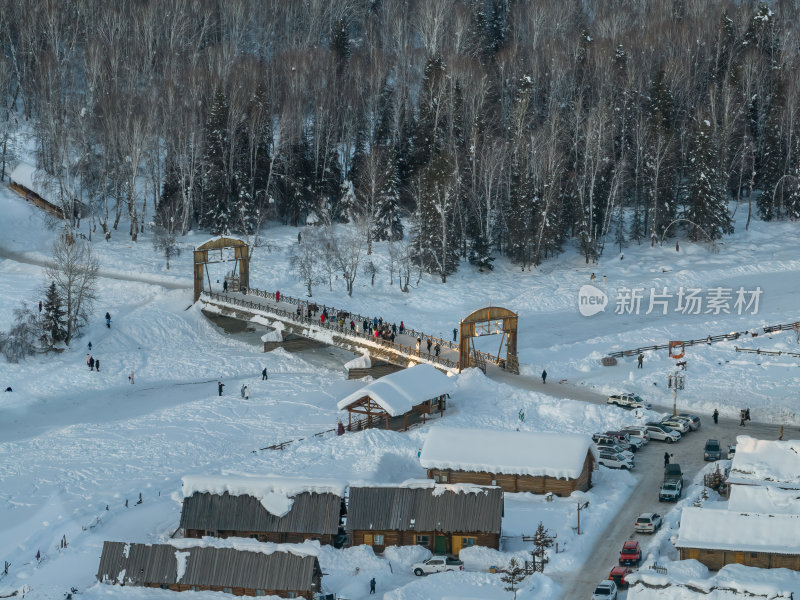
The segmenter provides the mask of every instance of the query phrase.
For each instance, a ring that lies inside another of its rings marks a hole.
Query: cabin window
[[[255,596],[266,596],[266,591],[264,590],[256,590]]]
[[[470,547],[475,545],[476,541],[476,539],[472,537],[463,537],[462,540],[462,546],[465,547]]]
[[[292,591],[288,591],[290,592],[287,592],[287,598],[298,598],[298,596],[297,592]]]
[[[374,534],[373,539],[373,545],[378,546],[383,546],[384,544],[384,535],[382,534]]]
[[[193,586],[195,585],[191,586],[191,591],[200,591],[199,588],[199,586]]]
[[[232,588],[230,587],[223,587],[223,592],[225,593],[232,594]]]
[[[161,584],[160,587],[160,589],[165,589],[165,590],[169,589],[169,585],[167,584]]]
[[[448,479],[448,477],[446,473],[441,473],[439,474],[434,476],[434,481],[437,483],[447,483]]]
[[[258,534],[252,534],[248,537],[251,539],[258,539]]]
[[[751,558],[758,558],[759,554],[755,552],[751,552],[750,555]]]
[[[429,536],[425,535],[417,535],[416,538],[416,545],[427,546],[429,546]]]

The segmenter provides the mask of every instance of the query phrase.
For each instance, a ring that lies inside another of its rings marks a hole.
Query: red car
[[[624,544],[620,552],[619,563],[621,565],[633,565],[637,566],[640,564],[642,556],[639,542],[635,540],[627,540]]]
[[[626,581],[626,577],[633,572],[632,569],[622,566],[613,567],[609,574],[608,579],[614,581],[618,588],[624,589],[628,587],[628,582]]]

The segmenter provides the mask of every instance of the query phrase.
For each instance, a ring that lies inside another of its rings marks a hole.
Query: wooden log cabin
[[[323,544],[339,545],[344,536],[342,518],[346,512],[344,506],[344,482],[298,478],[274,478],[207,476],[186,476],[183,481],[184,498],[181,515],[180,526],[187,538],[217,537],[221,538],[238,537],[256,539],[262,542],[287,543],[301,543],[307,540],[316,540]]]
[[[373,427],[394,430],[407,430],[408,427],[434,413],[444,414],[449,393],[453,387],[452,379],[432,366],[425,364],[421,364],[385,376],[370,383],[339,401],[337,407],[348,412],[347,431],[355,431]]]
[[[482,546],[499,549],[503,508],[503,492],[498,488],[482,488],[475,486],[440,486],[424,480],[396,487],[350,487],[347,526],[351,545],[370,545],[375,552],[383,552],[387,546],[422,545],[437,554],[458,554],[463,547]]]
[[[421,452],[420,461],[429,478],[439,483],[467,483],[499,487],[508,492],[552,493],[559,496],[569,496],[574,490],[586,491],[592,486],[592,475],[596,462],[595,451],[590,437],[582,435],[510,431],[497,431],[436,427],[429,432]]]
[[[800,514],[769,514],[687,507],[682,510],[678,539],[675,545],[679,551],[681,560],[696,559],[711,570],[718,570],[730,563],[762,568],[784,568],[800,571]]]
[[[747,435],[739,435],[737,439],[736,447],[727,481],[730,490],[737,486],[770,486],[774,488],[788,490],[800,490],[800,461],[798,457],[800,453],[800,440],[767,440],[757,439]]]
[[[102,583],[155,588],[176,591],[218,591],[240,596],[278,596],[284,598],[304,598],[311,600],[320,590],[322,573],[316,556],[299,554],[295,547],[291,551],[273,547],[269,548],[249,540],[237,540],[236,547],[216,547],[186,544],[191,540],[177,540],[180,544],[142,544],[105,541],[96,578]]]
[[[64,218],[63,209],[44,198],[48,192],[55,194],[59,193],[57,187],[46,182],[50,178],[44,171],[40,171],[31,165],[21,163],[8,173],[10,189],[36,206],[60,218]]]

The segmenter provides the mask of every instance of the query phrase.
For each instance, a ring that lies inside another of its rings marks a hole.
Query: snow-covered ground
[[[494,382],[473,370],[458,376],[445,419],[407,433],[377,431],[309,437],[337,425],[336,402],[363,385],[305,355],[278,350],[268,353],[213,326],[191,303],[191,248],[209,237],[201,232],[180,240],[184,252],[167,269],[145,233],[136,245],[115,231],[109,243],[94,233],[103,276],[93,322],[68,351],[9,364],[0,359],[0,385],[15,391],[0,394],[0,564],[11,562],[8,575],[0,580],[0,595],[26,587],[30,597],[60,600],[72,585],[85,597],[173,598],[170,592],[104,586],[93,583],[103,541],[164,542],[178,527],[183,475],[266,474],[389,483],[425,476],[416,456],[429,429],[436,426],[587,433],[628,424],[632,414],[616,408],[557,399]],[[726,239],[717,255],[701,245],[625,248],[623,258],[610,252],[598,265],[585,265],[573,250],[529,273],[499,259],[494,272],[481,274],[466,264],[444,284],[427,275],[406,295],[389,282],[386,246],[377,243],[372,258],[379,270],[374,287],[360,275],[351,298],[340,281],[314,289],[316,301],[376,316],[447,338],[462,317],[491,303],[520,313],[519,354],[523,372],[537,373],[546,368],[552,381],[564,379],[605,392],[634,391],[659,404],[672,401],[664,381],[673,364],[665,352],[648,354],[640,371],[631,357],[615,367],[601,367],[599,359],[611,350],[737,331],[797,320],[800,276],[800,232],[793,223],[755,223],[750,230]],[[521,535],[531,535],[540,521],[559,537],[559,553],[552,552],[545,574],[526,579],[518,599],[552,598],[588,558],[589,550],[630,492],[633,475],[600,469],[581,517],[581,535],[576,534],[576,499],[546,499],[529,494],[507,494],[501,553],[479,548],[463,551],[467,572],[415,578],[408,567],[425,553],[417,548],[390,549],[379,558],[368,547],[319,551],[325,585],[346,599],[366,598],[371,576],[386,599],[507,598],[502,582],[487,570],[529,550]],[[793,332],[688,348],[687,387],[678,396],[679,404],[705,414],[717,407],[729,416],[748,404],[755,419],[800,425],[792,390],[798,386],[800,359],[735,353],[733,345],[799,351]],[[43,264],[56,233],[41,214],[0,185],[0,329],[7,329],[20,302],[38,303],[44,282]],[[615,315],[614,298],[622,286],[646,288],[762,288],[758,314]],[[275,225],[266,231],[267,246],[254,249],[250,285],[298,297],[305,293],[288,268],[287,247],[296,241],[297,230]],[[577,312],[578,291],[593,271],[612,299],[606,312],[585,318]],[[84,361],[89,340],[102,371],[90,373]],[[282,451],[253,451],[272,444],[301,438]],[[496,354],[498,337],[480,339],[482,348]],[[242,384],[250,386],[249,400],[239,397]],[[107,329],[101,315],[112,314],[112,327]],[[217,396],[217,380],[225,382],[225,394]],[[269,368],[269,381],[260,381],[263,367]],[[58,549],[63,535],[69,547]]]

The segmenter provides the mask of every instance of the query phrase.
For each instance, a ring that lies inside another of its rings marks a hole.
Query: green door
[[[447,540],[446,536],[442,535],[435,535],[435,545],[434,550],[435,554],[446,554],[447,550]]]

